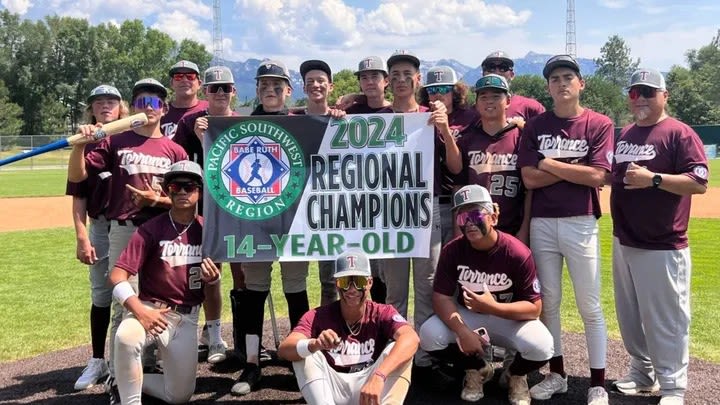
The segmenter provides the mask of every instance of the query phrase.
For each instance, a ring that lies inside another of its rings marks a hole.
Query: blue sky
[[[386,59],[395,49],[409,49],[425,60],[452,58],[475,68],[490,51],[500,49],[520,58],[530,51],[553,54],[565,52],[566,1],[496,0],[403,0],[222,0],[222,26],[225,59],[236,60],[272,58],[282,60],[291,68],[296,68],[303,59],[318,58],[328,61],[335,70],[354,67],[366,55],[378,55]],[[720,28],[716,18],[720,13],[720,3],[716,0],[690,0],[681,2],[662,0],[576,0],[577,55],[581,57],[596,58],[602,46],[613,33],[622,36],[630,47],[634,58],[640,57],[642,65],[667,70],[674,64],[685,65],[685,51],[707,45]],[[0,0],[0,6],[34,20],[50,14],[87,18],[94,24],[104,22],[117,23],[129,18],[140,18],[149,26],[166,32],[175,39],[192,38],[212,48],[212,0]]]

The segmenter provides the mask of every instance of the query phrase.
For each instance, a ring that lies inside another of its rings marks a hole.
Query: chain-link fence
[[[65,137],[65,135],[16,135],[10,136],[4,135],[0,135],[0,160],[14,155],[28,152],[57,140]],[[0,167],[1,170],[35,169],[66,168],[71,148],[63,149],[49,152],[29,158],[25,159]]]

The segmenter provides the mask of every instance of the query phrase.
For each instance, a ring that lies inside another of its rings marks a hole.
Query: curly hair
[[[469,92],[469,88],[464,82],[458,81],[453,87],[453,93],[452,102],[453,110],[462,109],[467,108],[467,96]],[[426,107],[429,107],[429,96],[425,87],[421,87],[418,92],[418,103]]]
[[[88,105],[83,113],[83,122],[94,125],[97,121],[92,111],[92,103]],[[118,119],[124,118],[129,116],[129,108],[127,102],[122,99],[119,104],[119,114]]]

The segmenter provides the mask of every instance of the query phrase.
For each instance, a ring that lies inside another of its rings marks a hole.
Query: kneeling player
[[[141,225],[133,235],[112,271],[110,278],[114,286],[113,295],[129,312],[118,328],[115,340],[115,376],[118,392],[111,392],[111,403],[140,404],[142,392],[170,403],[188,402],[194,391],[197,365],[197,335],[198,311],[205,295],[205,290],[220,281],[220,271],[210,259],[201,257],[201,247],[203,218],[195,213],[202,186],[202,172],[200,166],[190,161],[182,161],[172,165],[164,177],[163,186],[173,204],[168,214],[162,214]],[[143,375],[141,356],[144,346],[156,341],[164,363],[164,374]],[[135,293],[126,279],[135,274],[139,275],[139,297]]]
[[[467,401],[477,401],[484,397],[483,384],[493,376],[493,366],[481,359],[484,352],[482,338],[474,331],[485,327],[491,342],[518,352],[511,365],[503,375],[500,382],[509,384],[509,398],[512,405],[529,405],[531,400],[525,374],[543,366],[553,356],[553,340],[548,330],[538,319],[542,306],[539,283],[537,279],[535,265],[530,250],[514,236],[496,230],[497,215],[488,190],[478,185],[468,185],[456,192],[453,198],[453,208],[462,236],[451,241],[442,249],[434,282],[432,302],[435,314],[423,324],[420,330],[421,347],[431,355],[465,369],[465,378],[461,398]]]
[[[299,386],[307,404],[402,404],[406,395],[410,382],[412,359],[417,349],[419,337],[403,317],[390,305],[376,303],[368,299],[372,281],[370,266],[367,256],[361,252],[349,251],[339,256],[335,263],[334,277],[341,300],[307,311],[290,335],[281,343],[278,353],[280,357],[292,361]]]

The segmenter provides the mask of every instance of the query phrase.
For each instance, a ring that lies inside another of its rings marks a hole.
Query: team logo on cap
[[[437,82],[441,82],[443,80],[444,72],[442,71],[435,71],[434,73],[435,77],[435,81]]]
[[[228,129],[217,138],[209,151],[206,167],[210,192],[223,209],[238,218],[250,220],[263,220],[280,214],[292,205],[301,194],[304,187],[306,174],[303,152],[294,137],[283,128],[267,121],[252,120],[242,122]]]
[[[353,255],[348,255],[346,258],[347,263],[348,265],[348,269],[352,270],[356,269],[357,258],[359,258],[357,256]]]
[[[371,68],[373,59],[368,58],[368,59],[363,60],[363,62],[362,62],[365,69]]]
[[[470,198],[470,190],[468,189],[464,190],[463,190],[459,193],[462,200],[464,202],[468,201]]]

